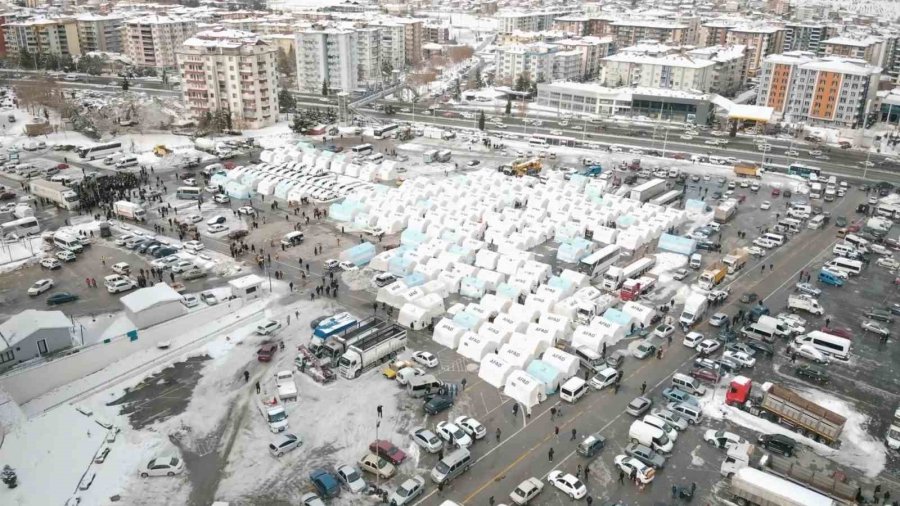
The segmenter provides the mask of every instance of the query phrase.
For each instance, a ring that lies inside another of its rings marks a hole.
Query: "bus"
[[[178,199],[195,200],[199,200],[201,193],[201,189],[198,187],[193,187],[185,186],[183,187],[178,187],[176,192],[176,196]]]
[[[680,190],[672,190],[660,196],[650,200],[650,203],[661,206],[673,206],[678,205],[681,201],[684,193]]]
[[[374,139],[382,139],[392,132],[398,130],[399,126],[398,124],[390,124],[378,127],[373,129]]]
[[[76,151],[80,158],[86,158],[91,160],[108,155],[121,150],[122,146],[121,142],[114,142],[112,143],[103,144],[87,147],[80,147],[76,149]]]
[[[361,155],[366,155],[370,154],[375,150],[371,144],[363,144],[352,147],[351,150],[354,154]]]
[[[547,146],[548,144],[547,140],[543,138],[535,136],[536,137],[531,137],[528,142],[530,146],[543,147]]]
[[[27,217],[1,224],[0,227],[0,237],[7,239],[17,238],[40,233],[40,228],[38,220],[34,216],[30,217]]]
[[[810,180],[811,175],[818,179],[821,175],[821,169],[804,165],[798,163],[794,163],[789,166],[788,171],[788,175],[793,175],[802,177]]]
[[[582,259],[579,265],[579,270],[583,273],[588,275],[592,280],[603,273],[618,260],[621,248],[617,245],[608,245]]]

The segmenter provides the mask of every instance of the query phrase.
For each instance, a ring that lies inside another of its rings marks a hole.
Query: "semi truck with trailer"
[[[365,371],[394,358],[398,352],[406,347],[407,341],[407,333],[406,329],[398,325],[390,323],[386,325],[379,325],[379,330],[354,344],[349,346],[347,350],[341,357],[339,361],[340,373],[344,378],[351,379],[356,378]]]
[[[341,357],[347,352],[350,347],[366,340],[371,336],[383,331],[386,327],[390,326],[390,322],[378,319],[373,316],[359,322],[355,325],[338,334],[333,335],[320,346],[317,351],[318,357],[328,360],[332,367],[336,366]]]
[[[143,221],[146,217],[146,213],[142,206],[135,203],[124,201],[116,201],[114,204],[114,214],[119,217],[137,221]]]
[[[632,189],[630,195],[629,195],[632,200],[636,200],[640,202],[646,202],[664,192],[667,187],[667,181],[663,179],[652,179]]]
[[[737,407],[754,415],[765,418],[790,428],[811,439],[830,445],[835,446],[846,422],[845,417],[804,398],[792,390],[776,384],[764,383],[758,391],[753,391],[752,379],[743,376],[737,376],[731,382],[726,394],[726,404]]]
[[[313,353],[318,355],[320,348],[333,337],[350,330],[358,326],[359,322],[355,316],[348,312],[341,312],[325,319],[318,323],[314,329],[310,342],[309,349]]]
[[[751,467],[744,467],[735,473],[731,478],[729,491],[737,504],[746,505],[771,506],[838,506],[842,504],[824,495],[780,477]]]
[[[77,210],[80,206],[80,202],[76,192],[60,183],[49,181],[42,179],[35,179],[30,181],[30,191],[34,196],[46,199],[52,202],[57,206],[69,210]]]

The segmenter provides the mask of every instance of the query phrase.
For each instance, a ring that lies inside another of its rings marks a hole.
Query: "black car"
[[[433,395],[424,403],[424,411],[430,415],[435,415],[453,406],[453,398],[447,395]]]
[[[794,371],[797,376],[819,384],[823,384],[827,383],[829,379],[826,373],[822,369],[806,364],[799,366]]]
[[[702,250],[711,251],[717,252],[721,250],[721,246],[719,243],[715,243],[710,241],[698,241],[696,246],[698,250]]]
[[[847,226],[847,219],[843,216],[837,216],[835,220],[835,226],[840,227],[842,228]]]
[[[893,317],[891,311],[884,309],[869,308],[864,315],[873,320],[889,323],[893,322]]]
[[[162,258],[176,253],[179,251],[175,248],[171,247],[161,247],[156,250],[152,254],[154,258]]]
[[[59,292],[48,297],[46,301],[48,305],[56,305],[74,301],[78,300],[79,297],[77,295],[67,292]]]
[[[797,444],[796,441],[789,437],[779,434],[765,434],[758,437],[758,443],[769,451],[780,454],[784,456],[791,457],[795,452]]]
[[[754,339],[748,339],[745,343],[748,347],[758,352],[765,353],[768,357],[772,357],[775,351],[773,346],[769,343]]]
[[[577,453],[585,457],[592,457],[604,448],[606,439],[601,433],[597,432],[583,439],[576,449]]]

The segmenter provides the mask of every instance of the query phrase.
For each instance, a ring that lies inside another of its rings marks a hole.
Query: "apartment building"
[[[552,54],[557,51],[556,47],[543,43],[535,43],[535,44],[498,47],[495,52],[496,79],[499,83],[512,86],[520,75],[525,75],[529,80],[540,82],[549,81],[553,75],[553,65]]]
[[[809,125],[839,128],[861,128],[868,101],[876,98],[881,71],[880,67],[874,66],[863,60],[834,57],[816,58],[810,54],[796,53],[766,57],[761,69],[757,100],[757,104],[770,106],[780,113],[784,121]]]
[[[368,25],[378,27],[381,35],[380,45],[382,62],[387,63],[393,70],[403,70],[406,66],[406,46],[405,37],[406,33],[404,25],[391,21],[378,20]]]
[[[835,34],[836,28],[832,26],[818,23],[787,23],[784,28],[784,41],[781,52],[802,51],[811,51],[817,54],[821,54],[822,49],[822,42]]]
[[[689,26],[678,22],[662,20],[620,20],[610,24],[618,47],[632,46],[643,40],[651,40],[680,45],[685,44],[685,39]]]
[[[825,56],[836,56],[854,59],[860,59],[868,62],[873,65],[880,66],[885,65],[891,56],[888,50],[888,44],[885,38],[873,36],[836,36],[823,41],[822,43],[823,49],[822,54]]]
[[[400,18],[396,21],[404,27],[404,49],[405,63],[408,65],[417,65],[422,59],[422,46],[424,35],[424,21],[420,19]]]
[[[742,25],[741,21],[732,19],[713,19],[706,22],[702,23],[698,31],[698,45],[706,47],[713,46],[726,45],[728,32],[732,29]]]
[[[515,11],[502,11],[497,13],[496,17],[499,21],[499,33],[511,33],[514,31],[542,31],[552,29],[555,19],[578,11],[579,7],[574,5],[570,7],[558,7],[553,9],[549,9],[529,12]]]
[[[194,34],[197,30],[196,22],[192,19],[161,16],[149,16],[130,19],[125,22],[125,53],[136,66],[162,68],[175,67],[177,63],[175,52],[181,47],[182,43]]]
[[[578,75],[590,79],[594,79],[599,75],[602,63],[602,59],[608,56],[612,53],[614,45],[614,38],[610,36],[604,37],[599,37],[588,36],[575,39],[562,39],[554,41],[553,44],[558,46],[566,51],[578,51],[579,55],[579,66]]]
[[[358,80],[360,85],[374,84],[382,81],[382,65],[381,30],[377,27],[355,27],[357,44]]]
[[[3,30],[6,54],[10,57],[16,57],[23,51],[35,55],[46,55],[51,54],[56,56],[75,57],[82,55],[79,41],[77,23],[74,18],[59,18],[57,19],[34,19],[7,23],[2,26]]]
[[[590,21],[589,17],[581,15],[569,15],[567,16],[561,16],[554,19],[552,27],[554,29],[575,36],[583,36],[588,35]]]
[[[113,15],[105,15],[86,14],[77,16],[76,20],[81,53],[98,52],[124,53],[122,36],[124,24],[124,17]]]
[[[321,93],[324,81],[330,92],[353,91],[359,86],[358,51],[357,33],[354,29],[314,27],[299,31],[296,35],[297,77],[300,91],[306,93]]]
[[[449,44],[451,40],[450,31],[450,23],[435,22],[425,23],[424,28],[424,41],[439,44]]]
[[[746,45],[746,59],[745,78],[751,78],[756,76],[763,61],[766,56],[781,52],[784,38],[784,27],[771,25],[743,25],[729,29],[726,39],[726,45]]]
[[[652,56],[633,53],[618,53],[602,59],[602,70],[600,80],[604,85],[613,87],[624,86],[658,88],[685,91],[709,92],[712,84],[714,62],[708,60],[696,59],[678,55]]]
[[[714,63],[709,91],[727,97],[732,97],[738,94],[743,90],[744,84],[743,79],[746,60],[746,47],[741,45],[733,46],[715,46],[693,49],[686,52],[685,56],[695,59],[707,60]]]
[[[261,128],[275,124],[278,114],[277,47],[263,40],[251,32],[224,29],[203,31],[186,40],[175,52],[182,81],[183,99],[197,120],[209,112],[229,111],[234,128],[249,129]]]

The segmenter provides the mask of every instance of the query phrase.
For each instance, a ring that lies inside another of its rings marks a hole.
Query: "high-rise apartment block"
[[[300,91],[306,93],[320,93],[324,85],[330,92],[353,91],[359,86],[359,64],[357,47],[358,41],[357,31],[351,29],[314,27],[297,32],[297,79]]]
[[[76,17],[79,42],[82,53],[97,52],[123,53],[124,49],[122,37],[125,17],[113,15],[102,15],[86,14]]]
[[[163,16],[151,16],[147,17],[130,19],[125,22],[125,50],[126,54],[136,66],[146,67],[167,68],[176,66],[176,50],[180,48],[183,42],[194,34],[197,30],[195,21],[187,18],[175,18]]]
[[[77,24],[74,18],[61,18],[59,19],[37,19],[7,23],[3,25],[4,38],[7,56],[16,57],[23,51],[34,55],[49,55],[71,57],[81,56]]]

